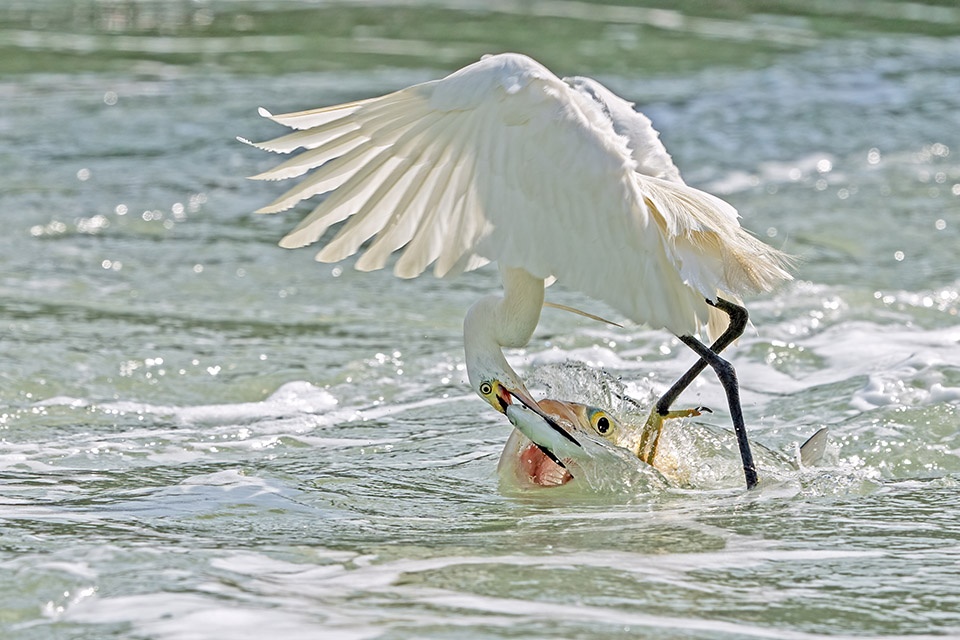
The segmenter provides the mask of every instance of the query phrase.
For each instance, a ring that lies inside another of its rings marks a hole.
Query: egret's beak
[[[507,407],[512,404],[512,399],[514,392],[498,382],[495,382],[495,394],[494,399],[499,406],[495,407],[502,413],[506,413]]]
[[[507,407],[512,404],[515,397],[523,405],[529,408],[539,414],[547,418],[539,404],[530,396],[528,391],[521,386],[516,388],[511,388],[496,380],[492,381],[493,389],[492,397],[488,398],[488,402],[495,405],[493,407],[502,413],[506,413]]]

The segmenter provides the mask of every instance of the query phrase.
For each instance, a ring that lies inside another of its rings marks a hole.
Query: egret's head
[[[480,381],[476,388],[477,393],[496,410],[502,413],[506,413],[506,409],[512,402],[512,394],[510,390],[503,385],[496,379],[485,379]]]

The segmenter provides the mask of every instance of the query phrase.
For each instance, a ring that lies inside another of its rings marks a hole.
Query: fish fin
[[[802,466],[812,466],[821,461],[825,453],[828,433],[828,429],[825,426],[817,431],[800,446],[799,451],[799,457]]]

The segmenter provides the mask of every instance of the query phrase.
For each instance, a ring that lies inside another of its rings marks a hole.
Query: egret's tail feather
[[[712,300],[718,291],[734,296],[749,292],[768,292],[781,281],[793,279],[788,270],[791,261],[787,255],[761,242],[740,226],[736,209],[721,199],[683,184],[666,181],[637,174],[646,203],[654,211],[677,260],[682,277]]]

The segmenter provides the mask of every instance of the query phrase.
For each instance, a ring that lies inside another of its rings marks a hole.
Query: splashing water
[[[679,418],[665,421],[659,442],[655,471],[629,451],[584,431],[576,431],[575,435],[583,450],[571,445],[563,450],[573,459],[564,459],[575,466],[573,485],[579,493],[612,493],[630,495],[640,491],[661,491],[669,487],[706,491],[742,488],[742,464],[733,432],[701,420]],[[579,363],[555,363],[534,370],[531,380],[545,389],[548,396],[598,407],[615,418],[619,428],[638,434],[643,431],[650,409],[656,401],[656,394],[651,388],[641,402],[627,394],[627,385],[602,370]],[[862,469],[849,460],[842,459],[835,445],[806,465],[801,462],[801,442],[790,443],[780,452],[754,442],[752,446],[757,467],[763,479],[763,485],[782,492],[787,485],[809,494],[850,490],[863,491],[881,478],[875,469]],[[517,471],[501,460],[501,486],[508,490],[540,488],[516,477]],[[514,432],[504,449],[503,458],[512,458],[530,444],[530,439]]]

